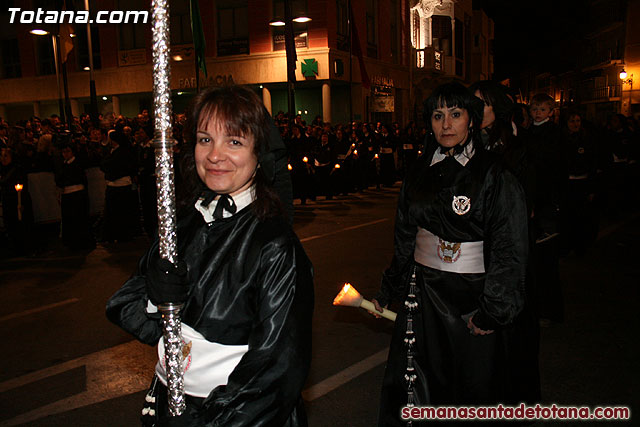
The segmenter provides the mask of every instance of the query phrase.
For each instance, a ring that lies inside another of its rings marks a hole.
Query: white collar
[[[474,154],[475,152],[473,144],[473,141],[470,141],[464,148],[463,152],[457,154],[453,157],[463,166],[465,166]],[[447,155],[443,153],[442,154],[440,149],[436,149],[431,162],[430,167],[437,163],[445,159]]]
[[[533,124],[535,126],[539,126],[549,121],[550,119],[551,118],[546,118],[546,119],[539,122],[535,122],[534,120]]]
[[[252,186],[240,193],[232,197],[232,199],[236,206],[236,213],[240,211],[250,204],[255,200],[255,185]],[[195,207],[202,215],[206,223],[210,223],[214,221],[213,214],[217,204],[217,200],[212,200],[207,207],[202,206],[201,203],[205,199],[201,197],[195,202]],[[234,215],[226,210],[223,210],[223,218],[228,218]]]

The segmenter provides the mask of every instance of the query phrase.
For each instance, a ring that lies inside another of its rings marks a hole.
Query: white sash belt
[[[483,241],[467,242],[448,242],[435,235],[423,228],[418,228],[418,232],[416,236],[416,244],[414,254],[415,261],[422,265],[442,271],[458,273],[484,273]]]
[[[212,390],[219,385],[226,385],[230,374],[235,368],[244,354],[248,351],[248,345],[225,345],[208,341],[198,332],[182,322],[182,335],[185,345],[191,344],[190,350],[183,361],[185,393],[192,396],[201,397],[207,397]],[[158,353],[159,359],[155,371],[162,383],[167,385],[164,357],[164,343],[162,337],[158,344]]]

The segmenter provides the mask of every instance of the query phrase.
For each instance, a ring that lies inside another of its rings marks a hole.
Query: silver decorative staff
[[[178,259],[177,252],[176,217],[174,183],[173,152],[174,140],[172,136],[172,111],[170,85],[170,59],[169,7],[168,0],[152,0],[153,66],[153,88],[155,119],[155,130],[153,144],[155,150],[157,197],[158,202],[159,246],[160,256],[176,265]],[[182,360],[182,344],[181,325],[179,313],[182,305],[169,302],[158,306],[162,316],[169,409],[172,416],[181,415],[185,409],[184,386]]]

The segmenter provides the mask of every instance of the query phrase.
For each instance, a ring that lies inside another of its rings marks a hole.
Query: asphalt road
[[[7,258],[0,261],[0,287],[3,303],[0,307],[0,332],[4,340],[0,376],[0,425],[42,426],[137,426],[138,416],[155,361],[154,349],[136,342],[104,318],[104,303],[131,273],[148,243],[142,236],[129,243],[99,247],[85,255],[71,254],[52,241],[47,252],[37,258]],[[314,314],[313,363],[304,394],[311,426],[371,426],[376,424],[378,400],[392,323],[383,319],[374,319],[362,310],[330,305],[344,282],[351,282],[365,297],[375,294],[381,273],[391,259],[394,212],[398,187],[297,206],[295,229],[315,267],[316,306]],[[583,258],[570,255],[561,261],[566,317],[565,322],[542,329],[540,357],[543,403],[584,406],[611,405],[638,407],[638,347],[638,268],[639,215],[630,214],[604,226],[599,239]],[[557,425],[590,425],[584,422],[563,423]],[[610,425],[640,424],[631,420]]]

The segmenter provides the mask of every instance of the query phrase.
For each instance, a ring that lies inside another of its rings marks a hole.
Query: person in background
[[[21,165],[14,161],[14,154],[11,148],[4,146],[0,146],[0,197],[2,204],[3,223],[8,237],[8,250],[14,255],[31,255],[35,252],[33,230],[34,218],[26,171]],[[19,196],[16,184],[23,185]]]
[[[559,270],[559,230],[561,213],[560,209],[566,196],[567,175],[568,177],[566,154],[562,141],[560,128],[551,120],[555,103],[548,94],[537,94],[532,97],[530,108],[532,123],[527,136],[527,152],[531,154],[530,159],[533,169],[535,187],[532,192],[533,198],[532,222],[535,238],[535,274],[539,300],[538,303],[541,326],[548,327],[552,321],[561,322],[564,317],[564,305]]]
[[[436,88],[424,107],[425,121],[430,131],[425,152],[402,185],[395,222],[394,255],[390,267],[384,272],[380,291],[372,301],[379,312],[392,301],[404,302],[396,319],[382,387],[378,426],[404,426],[405,422],[399,418],[403,406],[475,405],[496,404],[505,400],[505,377],[509,370],[505,362],[503,331],[510,326],[523,307],[525,274],[527,261],[527,216],[525,196],[516,178],[506,170],[495,154],[484,149],[479,134],[483,111],[482,102],[459,83],[447,83]]]
[[[595,196],[595,190],[597,162],[594,143],[589,133],[583,128],[581,115],[576,111],[572,111],[567,114],[563,131],[563,139],[568,165],[567,195],[564,207],[561,211],[562,215],[561,240],[561,252],[566,253],[574,249],[578,255],[584,255],[588,245],[596,236],[597,232],[593,204]]]
[[[73,250],[92,250],[95,246],[95,242],[91,233],[91,228],[89,218],[89,206],[88,185],[84,166],[76,156],[74,144],[64,143],[61,148],[63,161],[56,170],[55,177],[56,185],[61,189],[61,218],[62,240],[67,247]]]
[[[480,135],[484,148],[497,155],[504,167],[516,177],[524,191],[527,203],[527,218],[531,218],[533,206],[534,171],[529,163],[526,147],[525,135],[518,135],[518,128],[512,121],[514,110],[518,108],[508,95],[507,88],[493,81],[479,81],[470,86],[470,91],[483,102],[484,109]],[[527,273],[525,283],[525,296],[523,308],[510,327],[503,330],[504,347],[508,349],[506,365],[509,371],[507,376],[509,389],[506,402],[517,404],[521,402],[532,404],[539,402],[541,395],[538,357],[540,340],[537,303],[538,297],[535,285],[534,265],[531,255],[527,264]],[[534,253],[535,245],[532,223],[528,221],[528,249],[530,254]]]
[[[104,172],[106,184],[103,233],[103,240],[107,242],[117,242],[130,241],[133,237],[137,221],[138,203],[133,190],[133,180],[137,173],[136,159],[127,137],[120,131],[113,130],[108,134],[111,145],[111,153],[101,160],[100,169]]]

